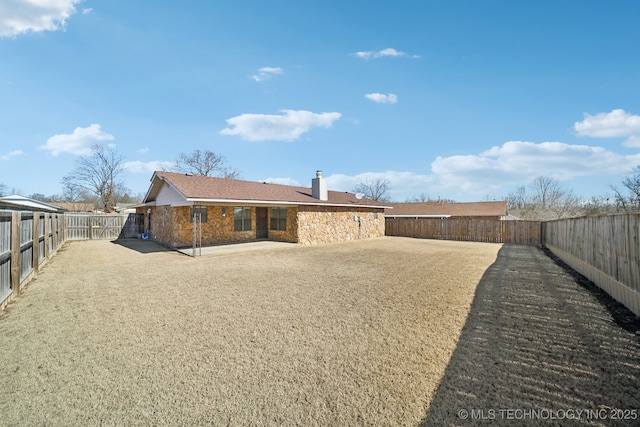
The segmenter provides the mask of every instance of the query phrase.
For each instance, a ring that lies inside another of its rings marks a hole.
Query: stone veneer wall
[[[385,236],[385,218],[383,209],[339,207],[316,206],[287,207],[287,222],[286,231],[268,230],[268,237],[272,240],[313,245]],[[179,207],[160,206],[151,208],[150,238],[168,247],[187,247],[193,245],[193,230],[190,215],[191,210],[189,206]],[[234,223],[233,206],[207,206],[207,222],[202,223],[202,246],[256,240],[256,208],[252,207],[252,230],[238,232],[234,231]],[[147,208],[139,209],[139,213],[146,213]],[[356,217],[363,218],[360,225]],[[223,209],[227,210],[223,217]],[[267,226],[270,228],[270,219]]]
[[[233,206],[207,206],[207,222],[202,222],[202,233],[201,237],[203,246],[216,244],[248,241],[255,240],[256,236],[255,223],[256,225],[255,208],[252,208],[251,226],[251,230],[243,231],[234,231],[234,213]],[[193,228],[192,221],[190,216],[191,208],[187,206],[185,207],[175,207],[176,213],[174,214],[176,235],[174,241],[174,247],[187,246],[193,245]],[[223,209],[226,211],[223,216]]]
[[[298,242],[304,245],[312,245],[370,238],[375,237],[383,237],[385,233],[385,224],[384,209],[375,210],[371,208],[329,207],[323,206],[298,206]],[[355,217],[362,217],[361,224]]]
[[[178,207],[160,206],[151,208],[151,227],[150,238],[168,247],[187,247],[193,245],[193,226],[190,214],[192,209],[188,206]],[[224,243],[251,241],[256,239],[256,208],[252,207],[251,230],[243,231],[234,231],[234,206],[207,206],[207,222],[202,223],[202,246]],[[269,230],[269,239],[297,243],[297,213],[296,208],[287,208],[287,229],[283,231]],[[146,213],[146,208],[140,209],[138,213]],[[268,227],[270,227],[270,221],[268,221]]]
[[[271,240],[286,242],[297,243],[298,241],[298,233],[297,235],[298,227],[298,207],[287,207],[286,224],[286,230],[270,230],[270,216],[271,212],[269,208],[269,225],[268,238]]]
[[[144,209],[142,212],[138,211],[140,213],[145,213],[145,225],[151,226],[146,230],[149,230],[149,237],[154,240],[166,246],[172,246],[174,233],[173,232],[173,208],[169,206],[150,207],[150,224],[146,213],[147,209]]]

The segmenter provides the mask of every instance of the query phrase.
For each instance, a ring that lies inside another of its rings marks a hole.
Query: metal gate
[[[67,240],[113,240],[123,238],[134,238],[138,237],[143,233],[144,215],[131,213],[129,214],[107,214],[85,213],[65,213]]]

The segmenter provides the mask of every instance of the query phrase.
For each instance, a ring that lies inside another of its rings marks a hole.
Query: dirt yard
[[[460,409],[572,405],[630,408],[640,386],[640,347],[634,334],[616,325],[602,304],[536,248],[398,238],[383,238],[357,242],[191,258],[144,241],[106,242],[100,240],[66,244],[22,295],[0,317],[0,425],[42,425],[243,425],[471,425],[473,421],[460,417]]]

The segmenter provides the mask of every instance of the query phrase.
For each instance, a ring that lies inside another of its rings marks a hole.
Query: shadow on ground
[[[583,285],[569,272],[538,248],[529,246],[505,245],[500,251],[496,261],[485,273],[478,286],[473,303],[459,342],[424,420],[423,426],[488,424],[495,425],[640,425],[640,338],[631,327],[621,327],[612,312],[637,322],[637,318],[615,304],[607,303],[607,297]],[[579,413],[583,409],[597,410]],[[615,420],[616,415],[627,419]]]
[[[112,241],[112,243],[119,245],[138,252],[143,254],[163,252],[174,252],[173,250],[165,247],[151,240],[143,239],[136,239],[131,238],[127,239],[117,239]]]

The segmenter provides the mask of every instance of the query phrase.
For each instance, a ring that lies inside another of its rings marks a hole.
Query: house
[[[516,217],[509,217],[507,211],[507,201],[478,202],[466,202],[462,203],[452,202],[438,201],[434,202],[393,203],[389,205],[394,209],[385,213],[387,218],[428,218],[455,219],[508,220]]]
[[[11,196],[0,197],[0,210],[9,210],[32,211],[52,213],[62,213],[65,209],[55,205],[19,195],[9,195]]]
[[[321,171],[317,171],[310,188],[169,172],[155,171],[151,179],[151,183],[142,204],[135,209],[145,216],[145,233],[151,238],[168,247],[184,247],[193,245],[195,231],[203,246],[224,243],[241,242],[265,239],[311,245],[385,236],[384,211],[388,206],[348,192],[329,191]],[[194,228],[194,217],[202,223]]]

